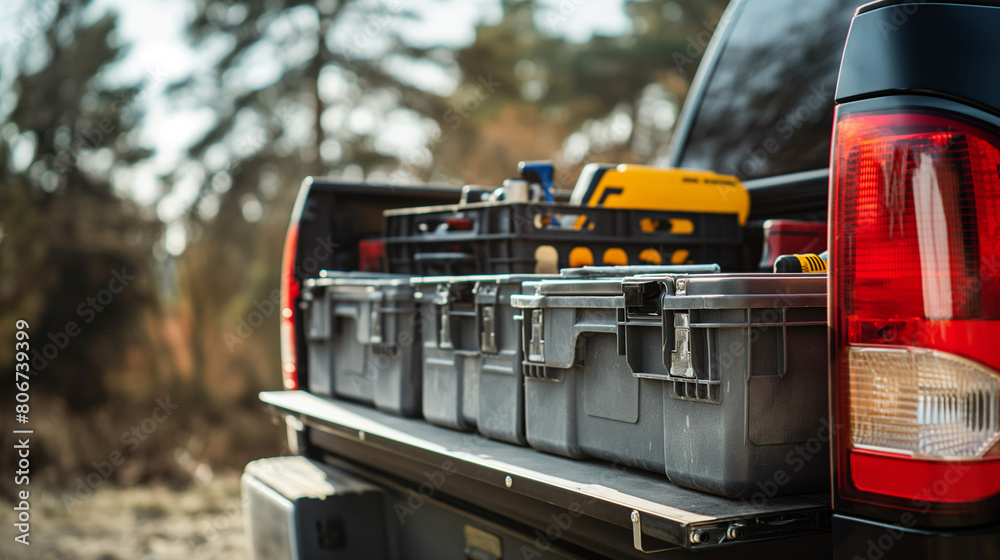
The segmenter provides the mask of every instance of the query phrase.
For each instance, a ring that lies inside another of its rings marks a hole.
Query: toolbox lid
[[[549,274],[501,274],[495,275],[436,276],[420,277],[413,277],[411,282],[415,290],[414,299],[424,302],[440,305],[444,305],[454,301],[479,301],[480,295],[484,290],[484,286],[497,286],[505,284],[515,285],[519,289],[526,282],[548,279],[558,279],[559,275]],[[488,295],[495,300],[496,296],[496,288]]]
[[[411,278],[411,283],[415,285],[461,283],[494,283],[498,284],[511,283],[520,283],[550,279],[557,279],[561,276],[554,274],[498,274],[494,275],[462,275],[440,276],[416,276]]]
[[[718,309],[776,307],[827,307],[826,274],[795,274],[747,273],[742,274],[694,275],[676,279],[675,294],[663,297],[661,301],[664,309]]]
[[[323,292],[328,297],[342,301],[387,301],[412,302],[414,289],[410,282],[411,276],[405,275],[382,273],[365,273],[330,271],[322,271],[323,277],[306,280],[305,284],[305,294],[307,299],[322,297]]]
[[[699,264],[695,265],[637,265],[615,266],[587,266],[576,268],[569,268],[560,270],[560,276],[564,278],[587,278],[610,277],[620,277],[650,274],[664,274],[668,275],[691,274],[711,274],[721,272],[721,267],[717,264]]]
[[[614,278],[576,279],[566,279],[562,278],[535,282],[527,282],[523,284],[525,294],[533,293],[537,295],[598,295],[617,296],[622,294],[622,277]]]
[[[307,287],[350,286],[409,286],[412,278],[410,275],[386,273],[350,271],[335,271],[321,270],[319,278],[308,279],[305,283]]]
[[[516,308],[618,308],[624,305],[621,278],[601,278],[597,279],[556,279],[537,282],[525,282],[522,287],[522,294],[511,295],[511,305]]]

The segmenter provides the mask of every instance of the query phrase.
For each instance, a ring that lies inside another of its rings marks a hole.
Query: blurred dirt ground
[[[233,560],[246,558],[238,475],[230,474],[193,484],[182,490],[153,485],[125,488],[108,485],[100,487],[90,496],[69,508],[64,505],[62,492],[32,487],[30,546],[26,547],[13,541],[15,535],[13,504],[0,499],[0,560],[30,559],[47,560],[137,560],[198,559]]]

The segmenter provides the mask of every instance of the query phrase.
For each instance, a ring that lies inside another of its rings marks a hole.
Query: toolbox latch
[[[674,332],[675,346],[672,352],[670,374],[673,377],[688,378],[695,378],[696,374],[692,364],[690,332],[690,317],[689,313],[682,313],[678,312],[674,314]]]
[[[535,362],[544,362],[543,317],[543,309],[533,309],[531,312],[530,326],[531,330],[531,335],[528,352],[528,361]]]
[[[480,340],[480,352],[488,354],[495,354],[499,352],[496,340],[497,307],[499,286],[495,283],[477,283],[474,289],[475,300],[478,312],[478,321]]]
[[[452,349],[453,345],[451,337],[450,316],[449,310],[447,305],[440,305],[438,311],[440,320],[439,324],[438,343],[438,347],[442,349]]]
[[[383,334],[381,310],[381,302],[373,302],[371,308],[369,318],[369,344],[383,344]]]
[[[438,324],[438,347],[442,349],[453,349],[450,320],[451,285],[446,284],[441,284],[437,288],[433,301],[439,319]]]
[[[499,352],[496,345],[496,326],[495,307],[492,305],[486,305],[481,308],[481,341],[480,339],[481,352],[491,354],[495,354]]]

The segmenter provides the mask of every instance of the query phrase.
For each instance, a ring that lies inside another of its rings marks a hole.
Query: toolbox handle
[[[665,309],[663,303],[666,298],[671,298],[676,290],[675,277],[665,276],[634,276],[623,280],[622,287],[625,302],[624,308],[620,314],[619,337],[619,353],[624,355],[633,375],[638,378],[665,380],[672,379],[671,372],[670,356],[677,339],[675,328],[675,312],[670,309]],[[658,330],[660,337],[661,358],[647,362],[642,353],[642,339],[639,335],[640,330]]]
[[[333,306],[333,316],[351,318],[357,319],[360,314],[358,302],[335,302]]]
[[[316,340],[322,340],[331,337],[333,317],[330,307],[330,303],[327,297],[312,298],[311,292],[307,291],[310,297],[304,299],[311,302],[308,308],[306,324],[307,323],[306,334],[309,339]]]
[[[438,285],[432,300],[438,320],[438,348],[460,350],[473,350],[469,348],[456,348],[455,341],[463,341],[467,339],[461,331],[466,328],[466,322],[459,320],[453,320],[457,317],[473,314],[475,310],[472,287],[465,283],[443,283]],[[472,304],[472,308],[468,310],[455,310],[452,305],[459,302]]]
[[[342,334],[342,322],[336,318],[353,319],[356,325],[356,340],[358,344],[384,345],[382,300],[378,299],[367,302],[334,302],[332,313],[333,318],[331,331],[336,334]]]
[[[356,338],[358,343],[363,344],[368,342],[367,337],[362,329],[361,302],[349,301],[350,302],[334,301],[332,305],[331,315],[333,319],[331,322],[331,333],[338,335],[342,334],[343,328],[343,319],[352,319],[356,326]]]
[[[674,326],[676,314],[670,310],[663,310],[659,316],[654,319],[642,321],[629,320],[626,313],[626,319],[619,331],[619,352],[625,355],[627,362],[634,377],[661,380],[671,380],[675,378],[671,373],[671,357],[674,346],[678,341]],[[638,336],[638,329],[655,329],[660,335],[660,347],[659,358],[648,363],[644,363],[641,354],[641,340]]]

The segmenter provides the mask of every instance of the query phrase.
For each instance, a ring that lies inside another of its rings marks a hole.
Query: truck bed
[[[608,555],[641,557],[644,552],[676,549],[709,551],[739,544],[742,552],[767,554],[771,557],[820,557],[828,555],[829,501],[827,494],[767,498],[763,493],[751,500],[732,500],[678,487],[658,475],[601,462],[573,460],[541,453],[528,448],[489,440],[477,434],[449,430],[414,419],[401,418],[348,402],[330,400],[301,391],[261,392],[261,398],[274,416],[306,427],[309,452],[318,460],[407,483],[416,490],[433,493],[435,499],[457,500],[462,505],[499,514],[543,531],[570,513],[568,529],[557,523],[559,539]],[[699,554],[702,559],[715,554]],[[780,541],[761,542],[781,537]]]

